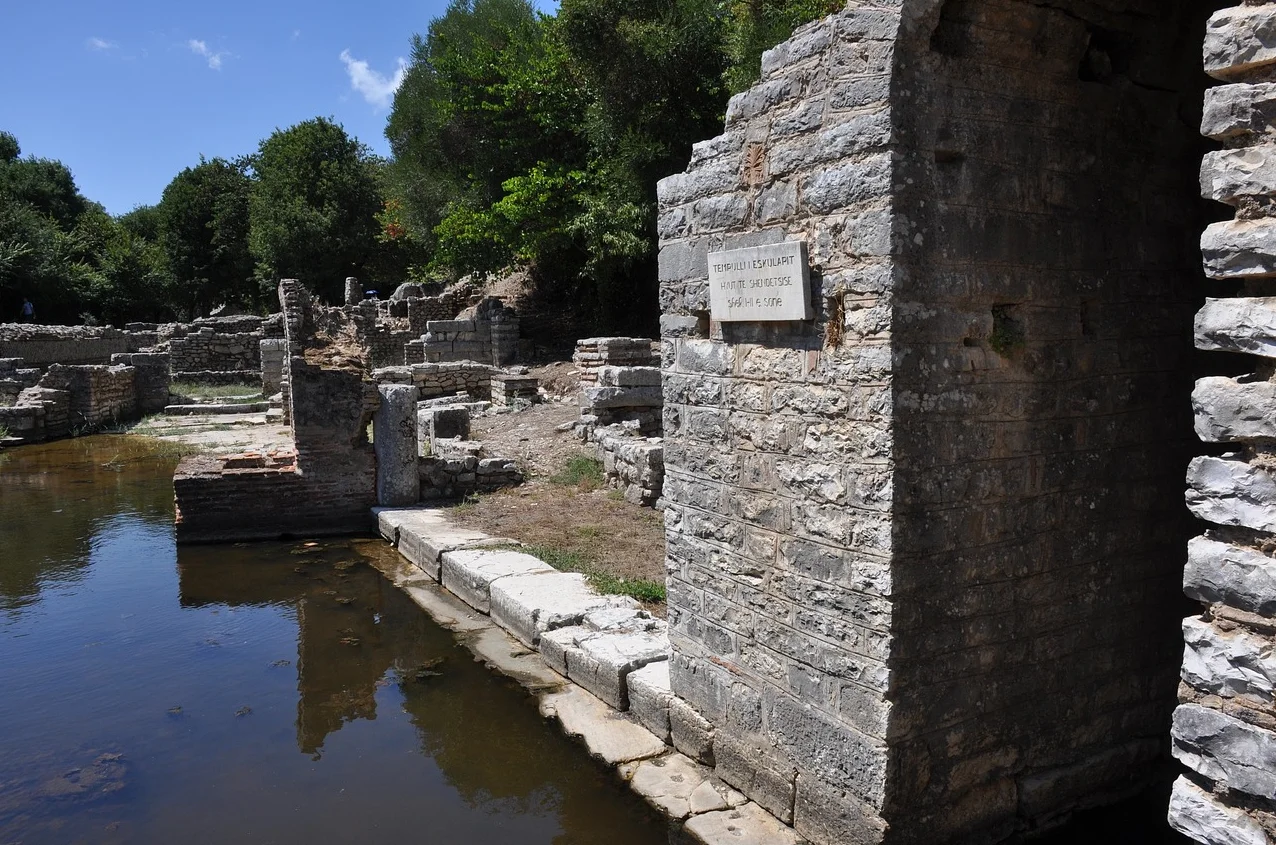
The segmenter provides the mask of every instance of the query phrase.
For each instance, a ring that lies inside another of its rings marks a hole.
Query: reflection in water
[[[0,717],[6,741],[0,759],[0,843],[334,843],[391,841],[651,845],[668,842],[668,826],[540,717],[522,689],[490,673],[366,563],[365,555],[393,553],[377,542],[175,547],[172,537],[171,461],[149,455],[146,441],[98,437],[14,450],[0,466]]]

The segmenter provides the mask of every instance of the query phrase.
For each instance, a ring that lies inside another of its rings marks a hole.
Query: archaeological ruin
[[[33,442],[173,408],[170,383],[259,383],[292,435],[289,449],[184,458],[174,478],[178,543],[378,532],[407,562],[396,583],[410,591],[448,590],[482,626],[509,635],[539,705],[698,840],[715,845],[756,830],[755,841],[797,845],[987,843],[1042,836],[1081,812],[1162,788],[1170,827],[1204,845],[1276,844],[1276,145],[1276,2],[1258,0],[854,0],[763,54],[761,80],[730,100],[722,134],[694,145],[686,171],[659,182],[660,337],[589,337],[576,342],[580,417],[558,430],[590,444],[617,499],[664,513],[667,621],[493,537],[453,525],[438,504],[523,483],[518,462],[472,438],[472,417],[521,411],[546,397],[526,361],[518,310],[466,282],[431,297],[412,284],[376,301],[349,278],[343,305],[321,304],[295,279],[279,283],[280,314],[110,329],[0,326],[0,423],[16,441]],[[573,722],[577,706],[626,735],[622,751]]]

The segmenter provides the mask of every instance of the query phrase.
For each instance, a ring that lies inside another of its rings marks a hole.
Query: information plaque
[[[776,244],[712,253],[708,255],[708,275],[710,291],[710,317],[718,321],[785,321],[810,319],[814,316],[811,303],[806,244],[801,241],[785,241]]]

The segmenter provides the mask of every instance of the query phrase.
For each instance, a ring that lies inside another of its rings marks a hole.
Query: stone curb
[[[672,749],[666,737],[655,736],[645,725],[661,726],[660,706],[667,708],[674,696],[667,689],[666,655],[653,660],[652,641],[664,636],[663,625],[622,597],[590,596],[578,576],[550,571],[537,559],[508,548],[520,544],[456,526],[440,508],[373,508],[379,534],[401,553],[398,564],[376,564],[378,569],[441,626],[448,629],[488,667],[509,677],[536,696],[541,715],[558,720],[565,733],[582,741],[592,756],[613,768],[622,780],[671,821],[682,823],[687,840],[705,845],[803,845],[804,841],[789,827],[716,777],[713,770]],[[581,650],[577,643],[606,643],[613,637],[618,647],[594,651],[618,652],[615,664],[590,660],[586,679],[602,678],[604,696],[640,711],[630,714],[614,708],[589,689],[557,672],[536,648],[557,639],[573,651]],[[554,579],[558,574],[566,578],[561,609],[544,589],[526,590],[530,579]],[[459,594],[448,589],[448,580],[463,587]],[[631,646],[636,640],[644,646],[638,656]],[[629,674],[640,676],[630,692]]]

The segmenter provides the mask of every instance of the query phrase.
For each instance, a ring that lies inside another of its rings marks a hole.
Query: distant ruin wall
[[[1194,140],[1179,118],[1199,104],[1194,38],[1205,12],[1185,1],[1100,13],[1082,2],[855,2],[765,54],[760,83],[730,101],[724,135],[695,146],[687,172],[661,181],[659,221],[671,679],[686,732],[674,741],[814,843],[940,843],[973,836],[993,840],[1055,824],[1072,809],[1128,795],[1164,756],[1176,676],[1177,577],[1187,525],[1174,477],[1189,448],[1190,422],[1182,406],[1192,300],[1200,275],[1189,246],[1203,213],[1182,177],[1193,169]],[[807,242],[814,321],[711,322],[706,270],[711,252],[792,239]]]
[[[1195,320],[1197,348],[1249,355],[1250,374],[1235,378],[1217,376],[1199,379],[1192,395],[1196,434],[1208,444],[1227,444],[1227,454],[1193,459],[1188,470],[1187,507],[1208,524],[1203,534],[1190,541],[1183,585],[1188,596],[1206,605],[1201,613],[1183,620],[1184,650],[1179,705],[1173,720],[1173,751],[1188,771],[1174,785],[1169,814],[1171,826],[1207,845],[1263,845],[1276,840],[1276,559],[1272,540],[1276,525],[1276,394],[1272,359],[1276,357],[1276,190],[1276,86],[1270,82],[1276,61],[1276,4],[1226,8],[1211,17],[1205,40],[1205,70],[1224,84],[1207,91],[1201,132],[1225,148],[1206,154],[1199,173],[1202,196],[1235,207],[1235,219],[1210,225],[1200,240],[1206,273],[1213,281],[1210,294],[1239,285],[1240,296],[1207,299]]]
[[[43,367],[53,363],[70,364],[107,364],[112,354],[135,351],[140,348],[131,334],[112,328],[51,326],[24,324],[0,324],[0,358],[22,358],[30,367]]]
[[[221,371],[261,371],[260,344],[262,337],[261,332],[239,333],[220,332],[210,327],[203,327],[182,337],[174,337],[168,342],[172,372]]]

